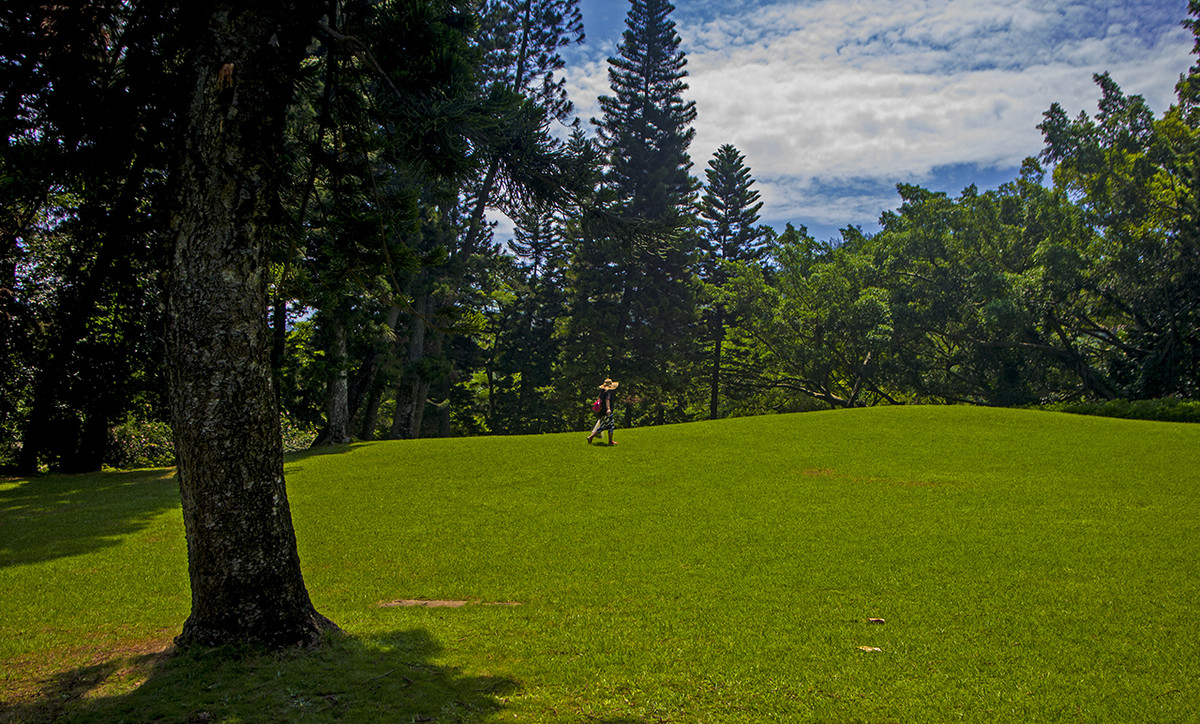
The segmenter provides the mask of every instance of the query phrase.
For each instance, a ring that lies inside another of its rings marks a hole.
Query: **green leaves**
[[[1047,257],[1049,269],[1065,272],[1071,281],[1065,291],[1076,288],[1083,293],[1065,302],[1067,318],[1074,318],[1079,333],[1103,344],[1114,380],[1125,396],[1137,398],[1171,395],[1193,396],[1200,393],[1200,335],[1196,332],[1200,321],[1200,258],[1197,254],[1196,207],[1200,162],[1197,151],[1200,116],[1195,111],[1196,68],[1178,85],[1179,103],[1157,119],[1139,95],[1126,96],[1108,74],[1095,76],[1102,93],[1097,114],[1068,121],[1060,106],[1053,106],[1040,127],[1047,143],[1042,157],[1057,164],[1054,173],[1055,187],[1078,199],[1086,223],[1094,229],[1094,244],[1077,249],[1086,261],[1082,264],[1055,253]],[[1200,5],[1192,3],[1189,11],[1196,17]],[[1195,20],[1183,24],[1195,32]]]

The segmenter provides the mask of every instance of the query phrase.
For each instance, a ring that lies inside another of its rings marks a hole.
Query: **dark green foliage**
[[[481,24],[478,43],[485,53],[483,72],[490,81],[524,95],[535,104],[545,109],[549,117],[568,123],[573,107],[565,89],[565,78],[555,76],[565,66],[559,49],[584,40],[584,29],[578,0],[487,0],[480,12]]]
[[[719,148],[706,170],[707,185],[699,207],[702,220],[700,278],[709,288],[709,295],[713,296],[712,288],[722,288],[728,280],[732,262],[761,263],[768,253],[768,241],[773,234],[769,227],[757,225],[762,204],[757,191],[752,188],[753,179],[742,155],[730,144]],[[737,321],[736,316],[732,318],[724,302],[716,298],[705,310],[704,328],[709,360],[709,417],[714,420],[719,416],[721,382],[727,362],[724,358],[724,343],[728,333],[726,326]]]
[[[701,201],[700,214],[703,220],[701,277],[708,283],[721,285],[728,276],[721,262],[747,261],[760,263],[768,252],[767,242],[771,234],[769,227],[757,225],[762,204],[758,191],[753,189],[754,180],[742,154],[734,146],[726,144],[718,149],[705,172],[707,181]]]
[[[559,406],[561,339],[556,332],[566,313],[566,270],[568,258],[564,238],[565,230],[561,218],[549,209],[531,210],[516,219],[515,238],[509,245],[516,256],[497,266],[499,287],[493,292],[494,311],[491,316],[484,368],[487,396],[486,420],[489,429],[498,433],[543,433],[567,430],[574,420],[562,415],[571,405]]]
[[[1111,400],[1096,402],[1053,403],[1039,407],[1044,410],[1105,417],[1173,422],[1200,423],[1200,401],[1166,398],[1151,400]]]
[[[609,59],[609,80],[614,95],[601,97],[599,101],[603,116],[597,123],[602,147],[607,154],[609,163],[608,182],[617,192],[618,201],[634,216],[661,221],[690,208],[698,184],[688,173],[692,166],[687,150],[695,134],[690,125],[696,117],[695,103],[683,100],[686,59],[680,48],[680,40],[670,16],[675,7],[667,0],[633,0],[618,56]]]
[[[1074,305],[1076,317],[1088,319],[1089,333],[1114,350],[1108,365],[1114,392],[1129,398],[1200,395],[1200,230],[1194,220],[1200,217],[1200,114],[1195,113],[1196,68],[1179,83],[1179,102],[1157,120],[1141,96],[1124,94],[1108,73],[1095,76],[1102,93],[1097,114],[1070,119],[1056,103],[1040,125],[1047,144],[1042,156],[1055,164],[1054,185],[1076,196],[1088,222],[1098,233],[1097,243],[1087,250],[1087,261],[1080,275],[1081,294]],[[1193,3],[1190,10],[1197,17],[1200,7]],[[1184,24],[1195,31],[1194,21]]]
[[[836,246],[818,242],[803,231],[789,227],[774,246],[775,267],[769,270],[748,263],[735,264],[736,274],[717,298],[745,320],[744,328],[755,344],[749,362],[736,375],[737,383],[752,390],[783,389],[817,398],[832,408],[895,400],[887,382],[893,332],[892,312],[882,270],[871,254],[856,252],[851,244]]]
[[[696,182],[690,175],[688,148],[693,137],[694,104],[683,100],[686,61],[670,14],[674,8],[667,0],[634,0],[617,57],[610,58],[609,80],[614,95],[600,98],[599,145],[607,164],[603,192],[622,215],[663,227],[652,239],[633,241],[583,230],[573,243],[570,360],[573,384],[588,391],[606,377],[622,379],[645,403],[640,416],[650,423],[679,418],[687,403],[685,394],[696,353],[697,289],[695,274],[696,236],[691,230]]]
[[[417,369],[441,369],[435,332],[427,349],[424,332],[431,323],[446,328],[435,308],[454,302],[433,297],[463,271],[465,260],[457,259],[457,233],[464,227],[456,196],[460,184],[473,173],[479,160],[472,158],[472,145],[501,125],[494,116],[512,113],[514,99],[479,95],[479,51],[471,45],[474,17],[450,2],[349,3],[324,26],[325,43],[309,61],[292,129],[293,170],[287,205],[294,232],[281,247],[275,306],[275,361],[281,377],[289,365],[285,310],[294,299],[314,311],[315,333],[305,339],[312,385],[306,395],[286,394],[285,407],[310,424],[323,420],[320,442],[345,442],[354,436],[373,437],[382,398],[406,375],[417,375]],[[409,423],[419,425],[420,410],[408,405]],[[398,343],[406,334],[413,341],[406,352]]]
[[[919,397],[1000,405],[1021,404],[1079,388],[1104,390],[1106,383],[1089,348],[1059,335],[1063,306],[1046,297],[1063,294],[1062,285],[1071,283],[1060,261],[1074,249],[1084,249],[1094,238],[1063,194],[1048,191],[1038,183],[1035,166],[1028,165],[1026,177],[983,194],[970,187],[956,200],[915,187],[899,188],[905,202],[898,213],[884,215],[884,229],[866,246],[885,271],[881,284],[889,289],[889,309],[893,319],[893,369]]]
[[[105,463],[113,468],[124,469],[155,467],[167,467],[175,464],[175,456],[174,443],[170,426],[163,422],[131,419],[109,430],[108,448]]]
[[[6,4],[0,15],[0,95],[3,105],[0,159],[0,331],[0,430],[22,438],[20,468],[32,472],[41,463],[70,470],[99,469],[109,426],[146,395],[161,402],[160,292],[157,274],[163,259],[161,220],[152,214],[161,200],[177,89],[174,74],[178,37],[177,20],[167,7],[148,12],[139,4],[110,1],[79,8],[19,2]]]

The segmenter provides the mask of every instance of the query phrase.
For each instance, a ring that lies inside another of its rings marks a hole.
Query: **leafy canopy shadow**
[[[102,662],[59,673],[42,683],[41,690],[25,701],[0,705],[0,722],[42,723],[67,721],[85,724],[120,721],[135,724],[142,722],[299,721],[488,721],[503,709],[502,697],[519,690],[518,682],[502,677],[464,675],[455,667],[431,663],[442,648],[425,630],[416,629],[359,637],[333,633],[319,647],[275,652],[227,648],[218,650],[188,649],[113,656]]]
[[[155,517],[180,506],[179,490],[174,467],[115,472],[111,471],[82,474],[55,474],[28,478],[0,479],[0,567],[38,563],[85,554],[116,545],[125,537],[144,529]],[[343,454],[357,447],[349,445],[290,453],[285,458],[288,473],[302,469],[302,462],[310,457]]]
[[[173,469],[152,469],[124,472],[109,472],[73,475],[57,475],[4,481],[0,481],[0,567],[36,563],[83,554],[118,544],[122,538],[146,527],[153,518],[181,504]]]

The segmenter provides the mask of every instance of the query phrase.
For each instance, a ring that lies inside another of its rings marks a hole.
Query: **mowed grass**
[[[744,419],[617,431],[618,447],[584,444],[585,434],[372,443],[290,459],[288,486],[306,580],[315,604],[345,630],[317,651],[161,653],[189,611],[185,549],[176,488],[168,470],[0,482],[0,721],[325,721],[882,722],[999,721],[1200,722],[1200,426],[963,407],[895,407]],[[457,608],[380,605],[401,600],[454,601]]]

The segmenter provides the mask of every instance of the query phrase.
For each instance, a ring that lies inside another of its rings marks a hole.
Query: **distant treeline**
[[[1116,418],[1168,422],[1200,423],[1200,402],[1174,399],[1162,400],[1114,400],[1099,402],[1054,403],[1041,406],[1042,410]]]

